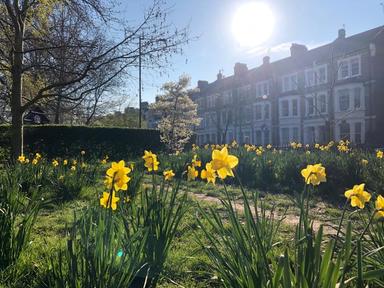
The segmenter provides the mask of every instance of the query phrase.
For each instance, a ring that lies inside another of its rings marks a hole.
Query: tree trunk
[[[11,138],[12,156],[15,160],[18,156],[23,154],[23,114],[22,99],[22,95],[23,55],[23,39],[24,29],[23,25],[19,25],[19,29],[15,29],[15,45],[13,53],[12,78],[11,110],[12,117]]]

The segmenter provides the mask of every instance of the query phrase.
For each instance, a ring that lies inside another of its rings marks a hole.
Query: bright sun
[[[234,16],[232,24],[232,30],[234,35],[241,46],[252,47],[258,46],[266,41],[271,35],[273,31],[274,25],[274,16],[271,10],[268,5],[262,2],[251,2],[244,4],[238,8]]]

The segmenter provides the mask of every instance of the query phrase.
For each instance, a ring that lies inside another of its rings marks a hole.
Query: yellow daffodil
[[[36,153],[35,156],[36,159],[39,160],[42,158],[42,157],[40,153]]]
[[[110,193],[106,192],[103,192],[103,196],[100,199],[100,205],[104,207],[105,208],[111,208],[112,210],[116,210],[117,208],[117,204],[116,204],[119,200],[120,198],[115,196],[115,192],[112,192],[112,196],[110,200]]]
[[[317,143],[313,146],[317,149],[319,149],[320,145],[320,144]]]
[[[376,154],[376,157],[380,159],[382,159],[384,155],[384,152],[380,150],[378,150]]]
[[[125,167],[125,163],[124,160],[122,160],[117,163],[118,162],[112,162],[111,166],[112,167],[107,170],[106,175],[107,175],[105,183],[110,189],[113,181],[114,188],[116,191],[119,190],[125,190],[129,189],[127,184],[130,180],[130,178],[127,174],[131,173],[131,169],[127,167]]]
[[[19,163],[24,164],[26,161],[26,159],[24,155],[20,155],[17,160],[19,161],[17,162],[21,162]]]
[[[361,185],[356,185],[351,189],[346,191],[344,195],[349,200],[351,200],[351,205],[352,207],[356,207],[356,206],[362,209],[365,207],[365,203],[369,202],[371,197],[370,193],[364,191],[365,184],[359,184]]]
[[[175,175],[173,171],[174,170],[165,170],[163,173],[164,179],[167,181],[173,180],[172,179]]]
[[[302,169],[301,174],[304,177],[306,184],[311,184],[314,186],[318,185],[322,182],[326,182],[326,175],[325,168],[320,164],[316,164],[314,165],[309,165],[304,169]]]
[[[106,164],[107,162],[107,160],[106,159],[102,159],[101,162],[101,164]]]
[[[233,140],[232,144],[231,142],[231,147],[233,148],[237,148],[238,146],[238,142],[237,144],[236,140]]]
[[[308,155],[312,152],[308,150],[306,152],[307,156]]]
[[[205,144],[207,145],[204,145],[204,149],[207,150],[209,149],[209,144]]]
[[[72,165],[77,165],[77,160],[73,160],[72,163]]]
[[[192,162],[192,166],[197,167],[201,167],[201,161],[197,159],[197,155],[194,155],[193,158]]]
[[[145,150],[144,152],[144,156],[142,158],[145,162],[144,166],[146,167],[149,172],[153,171],[157,171],[158,169],[159,162],[157,160],[157,155],[153,153],[150,151]]]
[[[368,160],[364,159],[361,160],[362,165],[367,165],[368,164]]]
[[[384,217],[384,197],[380,195],[379,195],[376,200],[375,203],[375,207],[376,211],[375,216],[374,214],[375,219],[383,219]]]
[[[81,168],[86,168],[87,166],[87,164],[83,162],[82,164],[81,162]]]
[[[229,156],[228,151],[226,147],[225,147],[221,150],[213,150],[212,153],[212,157],[211,166],[213,170],[217,171],[218,175],[221,179],[225,179],[228,175],[229,176],[233,177],[234,175],[232,169],[236,167],[238,164],[238,159],[236,156],[230,155]]]
[[[55,158],[53,161],[52,159],[52,164],[55,168],[56,167],[60,164],[59,163]]]
[[[72,165],[70,169],[72,171],[76,171],[76,166]]]
[[[206,169],[203,169],[201,172],[201,177],[202,179],[206,179],[208,183],[210,182],[214,184],[217,176],[215,170],[212,169],[212,165],[211,163],[207,163],[206,165]]]
[[[267,149],[271,149],[272,147],[271,143],[270,145],[269,143],[266,147]]]
[[[64,161],[63,159],[63,164],[64,166],[68,165],[68,160],[66,158]]]
[[[198,178],[198,172],[195,168],[194,166],[188,166],[187,176],[188,180],[188,181],[192,181],[196,179],[197,176]]]
[[[32,161],[32,165],[37,165],[38,163],[38,159],[36,158],[35,157]]]

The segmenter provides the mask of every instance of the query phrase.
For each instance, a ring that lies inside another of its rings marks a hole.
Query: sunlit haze
[[[274,24],[275,20],[274,15],[270,8],[266,3],[262,2],[249,2],[241,5],[234,14],[232,26],[232,31],[236,40],[241,46],[250,47],[254,47],[263,43],[270,37],[273,32]]]

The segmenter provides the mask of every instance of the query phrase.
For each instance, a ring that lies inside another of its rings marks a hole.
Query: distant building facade
[[[269,56],[263,57],[263,64],[256,68],[248,70],[246,64],[236,62],[233,76],[225,77],[219,72],[216,81],[209,83],[205,81],[198,81],[199,92],[193,94],[192,98],[198,105],[198,112],[203,121],[196,131],[197,143],[201,145],[208,143],[228,143],[234,140],[240,143],[250,143],[258,145],[272,144],[279,146],[287,145],[293,141],[310,144],[317,143],[325,143],[331,140],[347,139],[354,143],[376,146],[384,144],[384,53],[384,25],[346,38],[345,29],[339,29],[337,39],[326,45],[310,50],[305,45],[291,44],[291,56],[271,63]]]

